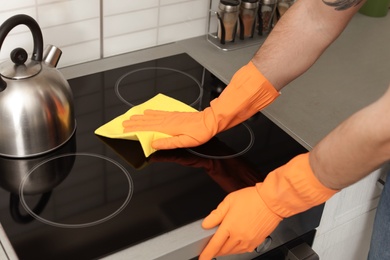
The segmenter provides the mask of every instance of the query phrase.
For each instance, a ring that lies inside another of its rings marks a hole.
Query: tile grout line
[[[99,16],[100,26],[100,57],[101,59],[104,58],[104,37],[103,20],[103,0],[101,0],[99,1],[100,5],[99,8],[100,8],[99,12],[100,18]]]

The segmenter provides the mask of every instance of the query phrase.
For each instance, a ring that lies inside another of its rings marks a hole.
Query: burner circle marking
[[[23,179],[19,187],[19,194],[22,206],[28,213],[36,219],[46,224],[57,227],[64,228],[82,228],[94,226],[100,224],[113,218],[121,212],[127,205],[131,199],[133,192],[134,185],[130,175],[126,169],[121,165],[117,162],[108,157],[96,154],[88,153],[67,153],[47,159],[34,166],[30,171]],[[27,204],[24,197],[23,190],[27,180],[30,175],[38,168],[44,164],[52,160],[58,159],[62,157],[71,156],[80,156],[87,156],[100,158],[105,160],[113,164],[119,168],[125,175],[128,182],[129,187],[129,191],[125,200],[121,206],[114,212],[107,216],[98,220],[87,223],[75,224],[65,224],[51,221],[43,218],[33,212]]]
[[[241,123],[248,131],[250,136],[250,140],[247,146],[241,151],[237,153],[229,155],[220,155],[222,156],[214,155],[206,155],[193,150],[191,148],[187,148],[187,150],[191,153],[204,158],[213,159],[229,159],[234,158],[240,156],[244,154],[253,146],[255,138],[255,136],[252,129],[244,122],[242,123]]]
[[[187,105],[192,106],[193,106],[197,104],[200,100],[203,95],[203,90],[202,85],[196,78],[189,74],[185,72],[176,69],[165,67],[147,67],[143,68],[137,69],[124,74],[116,81],[115,86],[115,90],[116,94],[120,100],[131,107],[135,106],[135,105],[127,101],[121,94],[119,90],[119,85],[124,78],[128,76],[137,72],[154,69],[158,69],[176,72],[188,77],[194,81],[199,88],[200,93],[196,100],[190,104]]]

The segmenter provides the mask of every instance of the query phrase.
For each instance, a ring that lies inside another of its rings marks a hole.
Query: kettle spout
[[[62,52],[60,49],[55,46],[51,45],[47,45],[45,48],[43,55],[43,62],[54,67],[56,67],[61,56]]]

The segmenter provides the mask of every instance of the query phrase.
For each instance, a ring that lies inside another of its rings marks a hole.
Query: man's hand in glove
[[[202,228],[209,229],[219,225],[218,229],[211,239],[206,247],[200,256],[199,260],[209,260],[216,256],[243,253],[252,251],[263,242],[268,235],[277,227],[282,218],[270,210],[259,195],[257,189],[263,184],[259,183],[256,187],[249,187],[230,193],[219,205],[216,210],[212,211],[210,215],[206,217],[202,223]]]
[[[219,97],[211,101],[210,106],[200,112],[169,112],[150,110],[145,111],[143,115],[132,116],[129,120],[123,121],[124,132],[141,131],[157,131],[173,136],[166,138],[157,140],[152,143],[152,147],[156,149],[168,149],[188,147],[193,147],[205,143],[218,133],[228,129],[244,121],[272,102],[279,94],[269,81],[258,70],[252,62],[250,62],[237,71],[230,83],[221,94]]]
[[[208,109],[200,112],[173,112],[153,110],[145,110],[143,115],[134,115],[128,120],[123,122],[124,132],[127,132],[143,130],[150,130],[165,133],[171,135],[171,138],[165,138],[156,140],[152,143],[152,147],[156,150],[189,147],[194,147],[202,144],[208,141],[216,134],[217,128],[215,127],[216,123],[210,110]]]
[[[286,164],[269,173],[263,183],[257,183],[254,187],[245,188],[229,194],[218,207],[207,216],[202,223],[203,228],[208,229],[219,226],[216,232],[202,252],[200,256],[199,260],[209,260],[216,256],[248,252],[252,251],[263,242],[266,237],[272,233],[282,219],[304,211],[308,209],[324,202],[337,192],[322,185],[315,176],[312,171],[309,164],[309,154],[307,153],[296,157]]]

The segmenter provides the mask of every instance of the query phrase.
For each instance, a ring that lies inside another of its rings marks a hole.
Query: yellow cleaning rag
[[[150,131],[139,131],[124,133],[123,130],[122,122],[129,119],[131,115],[143,114],[144,110],[148,109],[168,111],[191,112],[197,111],[197,110],[177,100],[162,94],[157,94],[156,96],[141,104],[133,107],[125,113],[119,116],[95,130],[95,134],[98,135],[110,138],[132,140],[139,141],[142,147],[144,153],[146,157],[147,157],[156,151],[151,145],[152,141],[162,138],[170,137],[168,135],[160,132]]]

